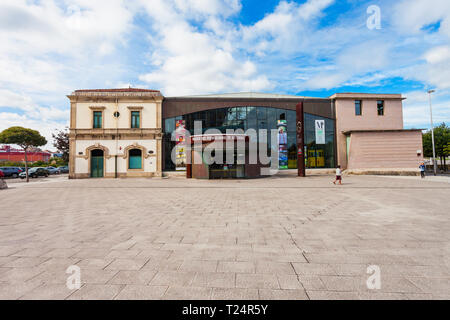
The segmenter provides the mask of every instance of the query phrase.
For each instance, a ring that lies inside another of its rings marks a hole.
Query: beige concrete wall
[[[389,131],[387,132],[355,132],[351,134],[349,153],[349,160],[347,169],[371,169],[380,168],[387,169],[391,168],[400,169],[417,169],[420,163],[423,159],[422,138],[422,133],[419,131]],[[418,150],[422,151],[420,156],[416,155]]]
[[[157,159],[158,155],[157,146],[157,140],[118,140],[116,145],[116,140],[79,140],[75,142],[76,157],[75,160],[75,174],[78,175],[89,174],[89,163],[90,159],[89,154],[86,154],[86,149],[93,146],[97,145],[107,148],[109,157],[105,157],[104,168],[105,176],[113,176],[115,173],[115,155],[118,154],[118,168],[117,170],[120,176],[147,176],[147,173],[157,174]],[[123,157],[125,148],[136,144],[143,147],[148,151],[152,150],[153,154],[145,159],[145,154],[143,154],[143,170],[139,171],[131,170],[128,169],[128,156],[125,160]]]
[[[90,107],[104,107],[103,113],[104,129],[116,128],[116,120],[118,128],[131,128],[131,113],[129,107],[142,107],[141,114],[141,128],[160,128],[162,124],[157,124],[157,102],[152,102],[140,100],[133,100],[120,101],[117,104],[113,102],[80,102],[76,103],[76,129],[91,129],[93,126],[93,111]],[[120,116],[117,120],[113,115],[115,111],[120,111]]]
[[[338,162],[344,170],[347,166],[347,157],[346,136],[341,132],[353,130],[366,130],[373,129],[382,130],[403,129],[402,99],[382,99],[384,96],[376,97],[384,101],[384,116],[378,116],[377,111],[377,99],[369,99],[367,94],[360,97],[356,96],[351,99],[335,99],[336,113],[336,128],[337,156]],[[355,100],[362,100],[362,116],[355,115]]]
[[[137,93],[130,89],[130,92],[116,92],[112,90],[106,94],[101,94],[95,91],[88,94],[75,93],[69,96],[71,103],[69,178],[84,178],[89,177],[90,169],[90,149],[97,145],[108,152],[104,161],[105,177],[115,177],[115,157],[117,153],[117,172],[119,177],[139,176],[144,177],[161,176],[162,168],[161,128],[162,122],[162,96],[147,94]],[[126,148],[133,148],[133,144],[137,144],[137,148],[143,150],[143,169],[128,170],[128,157],[124,158],[124,154],[127,154]],[[93,129],[93,111],[102,111],[102,129]],[[131,111],[140,111],[140,128],[131,128]],[[117,110],[121,115],[117,118],[113,115]],[[152,153],[148,153],[151,149]]]

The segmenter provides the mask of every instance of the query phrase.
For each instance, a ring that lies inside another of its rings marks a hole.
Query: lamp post
[[[435,177],[437,173],[437,166],[435,156],[435,151],[434,132],[433,124],[432,111],[432,107],[431,98],[431,94],[435,92],[435,90],[428,90],[429,97],[430,115],[431,132],[432,136],[432,141],[433,159],[433,170]]]

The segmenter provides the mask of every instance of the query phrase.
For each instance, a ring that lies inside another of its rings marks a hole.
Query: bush
[[[52,158],[47,162],[42,161],[38,161],[31,163],[29,161],[28,165],[30,168],[33,167],[45,167],[52,166],[56,167],[65,166],[69,165],[60,158]],[[17,162],[9,161],[1,162],[0,160],[0,166],[5,167],[25,167],[25,163],[23,162]]]

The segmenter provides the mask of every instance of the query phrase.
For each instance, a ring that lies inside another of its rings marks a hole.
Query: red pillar
[[[299,102],[296,106],[296,123],[297,141],[298,153],[297,157],[298,175],[300,177],[305,177],[305,173],[304,140],[304,119],[303,106],[303,102]]]

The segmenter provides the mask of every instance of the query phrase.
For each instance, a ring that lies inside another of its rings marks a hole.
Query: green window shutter
[[[140,126],[140,112],[138,111],[132,111],[131,114],[131,127],[134,128],[139,128]]]
[[[132,169],[140,169],[142,168],[141,163],[141,156],[130,156],[129,163],[129,168]]]
[[[101,128],[102,126],[102,112],[100,111],[94,111],[93,116],[94,121],[93,126],[95,128]]]
[[[129,169],[142,169],[142,151],[139,149],[133,149],[129,151]]]

